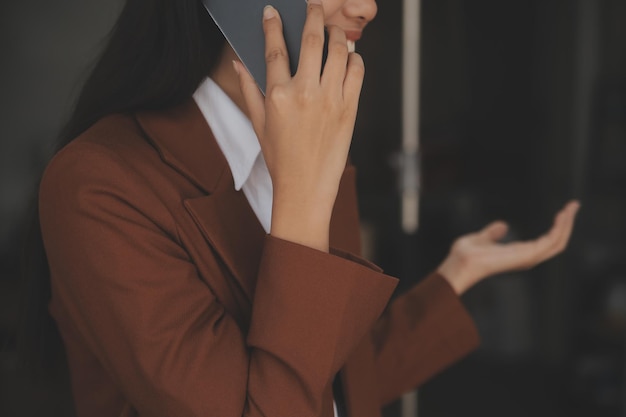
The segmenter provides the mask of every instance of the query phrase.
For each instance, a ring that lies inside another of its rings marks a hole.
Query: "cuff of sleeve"
[[[434,272],[418,285],[423,287],[423,294],[430,294],[431,300],[430,305],[439,312],[440,317],[446,322],[441,325],[447,324],[449,339],[451,343],[447,345],[451,358],[455,356],[461,357],[473,350],[480,344],[480,337],[473,319],[462,302],[460,297],[455,291],[445,277],[438,273]],[[429,300],[424,300],[427,304]],[[433,313],[437,314],[435,310]]]
[[[248,336],[249,345],[272,353],[303,373],[320,377],[324,383],[340,369],[349,354],[369,331],[376,319],[380,316],[397,284],[397,279],[382,274],[379,268],[355,256],[339,251],[330,254],[267,235],[254,298],[251,326]]]
[[[383,270],[373,263],[358,256],[348,252],[346,252],[336,248],[330,248],[330,254],[335,256],[340,257],[358,264],[371,269],[382,274]]]
[[[389,310],[375,328],[374,334],[374,343],[376,347],[382,404],[386,404],[397,398],[405,392],[421,384],[473,350],[479,345],[479,335],[473,320],[452,287],[441,275],[434,273],[391,303]]]

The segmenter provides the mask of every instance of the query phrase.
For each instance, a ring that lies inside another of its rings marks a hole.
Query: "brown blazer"
[[[167,112],[105,117],[55,156],[45,172],[40,191],[41,226],[51,271],[52,295],[50,310],[59,327],[68,357],[77,412],[80,417],[139,417],[332,416],[332,380],[339,370],[350,417],[379,417],[381,408],[475,348],[479,340],[473,322],[446,281],[434,274],[394,301],[382,315],[397,282],[360,257],[354,167],[345,169],[331,224],[331,255],[266,235],[242,193],[235,191],[229,167],[196,104],[191,100]]]

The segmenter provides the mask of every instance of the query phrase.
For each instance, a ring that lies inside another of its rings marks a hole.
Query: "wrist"
[[[439,267],[436,272],[439,274],[448,282],[455,292],[459,296],[466,292],[471,286],[471,279],[467,273],[468,268],[466,268],[449,258],[447,258]]]
[[[327,253],[329,249],[329,237],[330,221],[332,213],[332,204],[329,209],[326,205],[320,204],[319,201],[311,201],[310,198],[302,198],[298,199],[295,195],[288,198],[281,198],[279,194],[275,194],[272,212],[272,223],[270,233],[274,237],[316,249]]]

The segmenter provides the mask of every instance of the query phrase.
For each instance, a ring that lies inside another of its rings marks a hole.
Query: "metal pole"
[[[420,88],[420,56],[421,0],[404,0],[403,13],[403,50],[402,67],[403,81],[402,85],[403,115],[401,170],[402,214],[402,229],[407,234],[412,234],[417,230],[419,213],[419,162],[418,158],[419,142],[420,108],[419,104]]]
[[[419,211],[419,144],[420,108],[419,104],[420,90],[420,54],[421,0],[403,0],[403,45],[402,66],[403,81],[402,85],[403,113],[401,168],[400,182],[401,180],[402,226],[403,232],[408,235],[415,233],[418,227]],[[418,417],[418,394],[416,390],[403,396],[402,401],[402,417]]]

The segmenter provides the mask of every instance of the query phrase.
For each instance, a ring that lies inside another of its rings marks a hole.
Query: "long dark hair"
[[[57,149],[62,148],[104,116],[116,113],[132,113],[142,110],[165,109],[179,104],[190,97],[198,86],[216,65],[224,44],[224,39],[199,0],[127,0],[104,49],[82,89],[71,117],[59,136]],[[26,241],[23,259],[24,306],[18,341],[18,347],[27,369],[40,379],[65,368],[63,350],[56,327],[48,312],[48,304],[51,296],[49,270],[42,241],[37,206],[35,202]]]

